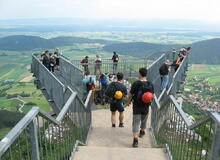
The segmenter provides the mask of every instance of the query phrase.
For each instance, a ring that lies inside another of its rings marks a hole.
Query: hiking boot
[[[135,148],[139,147],[138,146],[138,139],[134,138],[133,141],[132,147]]]
[[[111,124],[113,125],[111,126],[115,128],[117,126],[115,124]]]
[[[125,124],[121,123],[120,122],[119,127],[124,127],[124,125]]]
[[[145,131],[140,130],[139,137],[141,138],[145,135]]]

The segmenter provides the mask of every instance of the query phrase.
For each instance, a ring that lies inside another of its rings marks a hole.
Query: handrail
[[[162,54],[158,59],[151,64],[148,68],[150,68],[156,64],[159,60],[165,56],[165,54]]]
[[[180,114],[187,125],[189,128],[192,124],[187,117],[185,113],[179,105],[175,99],[173,95],[170,95],[170,97],[175,106]]]
[[[83,73],[83,70],[81,69],[77,66],[72,63],[71,62],[69,59],[65,59],[65,61],[76,68],[77,69]],[[64,59],[65,58],[61,57],[62,58]]]
[[[212,115],[211,116],[215,121],[218,126],[220,126],[220,117],[219,113],[215,112],[210,114]]]
[[[62,120],[64,116],[67,112],[71,104],[75,98],[76,98],[77,94],[73,92],[64,106],[60,112],[56,119],[58,120],[56,121],[61,121]]]
[[[39,109],[35,107],[33,107],[21,120],[17,123],[15,127],[13,127],[10,131],[0,142],[0,158],[3,154],[10,146],[16,139],[19,135],[30,123],[36,116],[39,112]]]

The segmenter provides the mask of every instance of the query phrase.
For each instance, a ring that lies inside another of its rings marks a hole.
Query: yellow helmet
[[[124,94],[120,91],[116,91],[114,95],[114,98],[120,100],[118,99],[122,99],[123,95]]]

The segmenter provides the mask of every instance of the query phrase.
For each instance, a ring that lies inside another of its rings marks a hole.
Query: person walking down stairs
[[[147,80],[147,69],[145,68],[140,68],[139,71],[139,80],[138,80],[132,84],[130,92],[128,97],[128,104],[130,104],[132,100],[133,102],[133,117],[132,126],[133,138],[133,142],[132,146],[136,148],[137,146],[138,148],[138,135],[141,139],[145,134],[145,130],[146,128],[148,115],[149,109],[150,104],[153,99],[154,87],[152,83],[148,81]],[[139,131],[139,136],[138,134]]]
[[[112,82],[108,87],[106,91],[106,95],[110,97],[111,99],[110,105],[111,117],[112,127],[116,127],[116,111],[120,112],[119,113],[119,118],[120,124],[119,122],[119,127],[124,127],[124,122],[123,124],[124,116],[124,106],[122,101],[123,97],[126,97],[127,95],[127,89],[125,85],[123,84],[123,80],[124,76],[123,73],[119,72],[118,74],[117,72],[117,80],[116,82]]]

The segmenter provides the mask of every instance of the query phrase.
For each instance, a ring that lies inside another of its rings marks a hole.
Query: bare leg
[[[116,112],[112,112],[111,119],[112,124],[116,124]]]
[[[122,123],[123,123],[124,116],[124,112],[119,112],[119,122]]]

